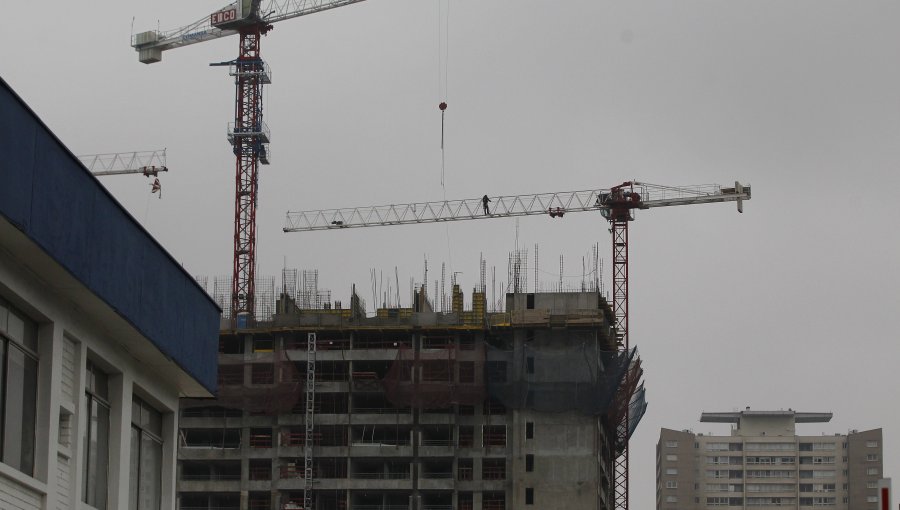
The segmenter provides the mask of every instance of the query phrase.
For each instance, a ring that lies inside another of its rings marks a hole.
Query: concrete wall
[[[694,447],[695,437],[693,433],[662,428],[660,432],[659,441],[656,448],[657,510],[685,510],[697,508],[694,502],[694,498],[697,493],[694,488],[697,451]],[[669,469],[677,469],[677,474],[668,474]],[[671,497],[675,497],[677,501],[667,501]],[[674,488],[667,487],[672,483],[676,484]]]
[[[792,437],[796,434],[794,417],[789,415],[787,416],[762,416],[741,417],[740,422],[737,428],[732,431],[734,435],[748,437],[759,436]]]
[[[850,433],[846,438],[847,448],[844,453],[848,458],[847,466],[848,474],[850,508],[855,509],[877,508],[877,502],[868,501],[868,498],[877,496],[877,482],[880,478],[884,478],[883,467],[883,445],[882,428]],[[875,472],[870,474],[870,470]]]

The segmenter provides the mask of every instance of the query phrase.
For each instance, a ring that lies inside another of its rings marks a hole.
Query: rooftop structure
[[[700,421],[714,423],[732,423],[740,425],[742,420],[751,419],[756,420],[760,418],[784,418],[792,420],[795,423],[822,423],[829,422],[832,417],[832,413],[799,412],[793,410],[763,411],[751,410],[749,407],[742,411],[724,412],[702,412]]]

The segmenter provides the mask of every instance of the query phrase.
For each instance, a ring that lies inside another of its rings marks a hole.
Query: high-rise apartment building
[[[611,309],[598,292],[508,293],[504,312],[487,312],[484,292],[472,293],[472,310],[463,310],[463,294],[454,286],[449,310],[437,313],[418,291],[413,308],[381,308],[370,318],[354,294],[349,308],[282,294],[273,317],[249,329],[221,331],[220,388],[217,401],[183,401],[178,491],[181,510],[286,510],[304,508],[323,510],[483,510],[525,509],[600,510],[613,508],[613,461],[622,445],[616,444],[617,412],[630,402],[632,430],[644,412],[638,357],[618,350]]]
[[[702,413],[700,422],[732,424],[730,435],[713,435],[661,428],[657,451],[657,510],[689,510],[726,507],[741,508],[781,508],[808,509],[825,507],[840,510],[876,510],[878,503],[878,480],[883,478],[882,431],[878,429],[830,435],[797,435],[796,424],[829,422],[833,414],[786,411],[756,411],[748,408],[742,411]]]

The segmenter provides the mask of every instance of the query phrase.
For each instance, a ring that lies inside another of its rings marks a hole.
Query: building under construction
[[[412,308],[381,308],[367,318],[363,301],[354,293],[349,306],[282,291],[271,318],[245,330],[223,329],[220,336],[219,391],[217,400],[183,400],[180,428],[178,500],[181,510],[220,509],[415,510],[602,509],[614,508],[615,461],[623,448],[615,424],[628,423],[630,437],[646,407],[637,352],[621,349],[611,306],[598,290],[506,294],[504,311],[488,311],[484,284],[466,299],[458,285],[452,285],[449,308],[438,312],[422,285],[413,291]]]

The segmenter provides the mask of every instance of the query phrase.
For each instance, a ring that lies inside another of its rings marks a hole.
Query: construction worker
[[[490,215],[488,203],[490,203],[491,199],[486,195],[485,194],[482,198],[483,209],[484,211],[484,215]]]

